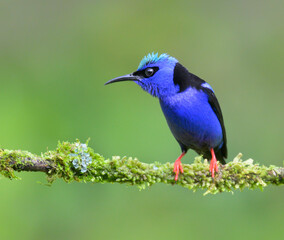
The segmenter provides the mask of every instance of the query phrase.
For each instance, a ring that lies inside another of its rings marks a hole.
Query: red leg
[[[210,164],[210,169],[209,169],[212,176],[213,179],[215,175],[215,172],[218,172],[218,168],[217,161],[214,150],[215,149],[211,148],[211,152],[212,158]]]
[[[174,170],[172,170],[176,173],[175,180],[176,182],[178,179],[179,172],[183,173],[183,169],[181,163],[181,161],[182,157],[187,153],[183,151],[182,153],[177,159],[174,164]]]

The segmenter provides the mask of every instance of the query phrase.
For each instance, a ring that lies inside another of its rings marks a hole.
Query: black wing
[[[208,96],[208,101],[210,105],[217,117],[220,123],[222,128],[223,138],[223,145],[221,149],[222,156],[223,158],[227,158],[227,153],[228,155],[227,148],[227,143],[226,132],[224,124],[224,122],[221,109],[218,101],[214,93],[211,89],[204,87],[202,87],[202,89]]]

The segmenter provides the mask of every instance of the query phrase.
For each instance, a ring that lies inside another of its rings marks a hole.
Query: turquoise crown
[[[144,69],[142,68],[146,66],[146,65],[155,63],[161,60],[169,59],[172,58],[172,57],[165,53],[164,53],[159,56],[158,53],[156,53],[152,52],[152,53],[147,54],[149,55],[144,56],[140,63],[138,67],[138,70]]]

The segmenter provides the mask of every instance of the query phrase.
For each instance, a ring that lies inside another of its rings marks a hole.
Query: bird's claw
[[[181,163],[180,159],[177,159],[174,164],[174,170],[173,170],[176,175],[175,177],[175,181],[179,180],[178,179],[179,172],[183,173],[184,171],[182,166]]]

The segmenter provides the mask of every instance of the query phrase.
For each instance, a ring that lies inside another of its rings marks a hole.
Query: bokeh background
[[[284,99],[283,63],[284,59],[284,1],[98,1],[53,0],[45,1],[4,1],[0,0],[0,94],[1,111],[0,124],[0,148],[28,150],[38,154],[49,149],[55,149],[58,140],[74,141],[78,137],[82,142],[91,137],[90,146],[107,158],[113,155],[134,156],[145,162],[162,161],[174,161],[180,152],[179,146],[171,135],[156,99],[152,98],[133,83],[124,83],[103,87],[106,80],[134,71],[145,54],[152,51],[165,52],[175,57],[192,72],[205,79],[213,86],[222,107],[228,137],[229,161],[241,151],[245,159],[252,158],[260,164],[283,165],[284,155],[283,103]],[[156,185],[144,191],[118,184],[91,184],[75,183],[67,184],[58,180],[50,188],[37,182],[45,183],[45,175],[38,173],[20,173],[21,181],[11,181],[1,177],[1,198],[0,231],[1,239],[214,239],[283,239],[284,187],[269,187],[263,190],[237,192],[204,197],[202,190],[195,193],[177,186]],[[191,151],[182,162],[191,162],[196,154]]]

